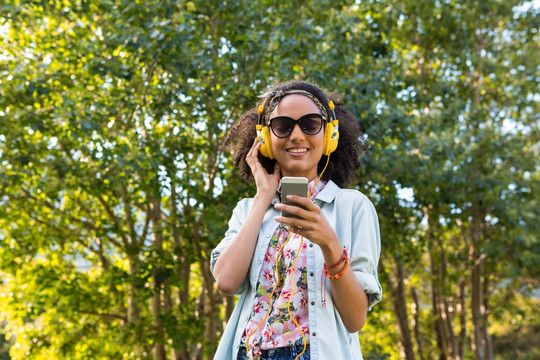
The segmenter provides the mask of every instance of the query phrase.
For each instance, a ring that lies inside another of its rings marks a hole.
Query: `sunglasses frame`
[[[310,136],[316,135],[322,130],[324,121],[325,120],[323,115],[318,113],[310,113],[302,116],[298,119],[294,119],[290,117],[286,116],[278,116],[268,120],[268,125],[274,135],[279,138],[285,138],[291,135],[294,130],[294,126],[298,125],[304,134]],[[286,119],[292,121],[293,125],[287,135],[281,136],[277,134],[274,130],[272,126],[272,121],[276,119]],[[307,117],[311,117],[316,116],[320,118],[320,128],[314,133],[307,133],[300,125],[301,120]]]

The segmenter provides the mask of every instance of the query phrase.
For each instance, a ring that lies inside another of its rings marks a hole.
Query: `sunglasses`
[[[279,138],[284,138],[289,136],[292,132],[297,123],[303,133],[307,135],[316,135],[321,131],[323,123],[323,118],[321,114],[313,113],[311,114],[307,114],[296,120],[286,116],[281,116],[275,117],[269,120],[269,126],[275,136]]]

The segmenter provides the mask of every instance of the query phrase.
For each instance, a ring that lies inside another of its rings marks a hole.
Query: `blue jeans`
[[[261,350],[262,353],[261,360],[294,360],[303,350],[303,344],[298,346],[286,347],[278,348],[267,350]],[[248,360],[245,346],[241,346],[238,355],[237,360]],[[310,349],[308,344],[304,353],[296,360],[310,360]]]

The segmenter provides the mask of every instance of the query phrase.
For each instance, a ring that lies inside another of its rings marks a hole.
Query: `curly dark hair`
[[[307,91],[313,95],[325,106],[327,113],[331,113],[328,104],[329,100],[334,101],[336,117],[339,121],[339,141],[336,150],[330,154],[329,164],[322,177],[323,180],[332,180],[339,186],[343,186],[354,180],[355,172],[361,166],[360,157],[367,149],[364,143],[360,140],[363,134],[353,114],[346,110],[340,96],[336,94],[327,94],[314,84],[296,80],[278,85],[269,91],[275,91],[302,90]],[[232,127],[225,140],[225,144],[232,147],[234,165],[239,168],[241,178],[253,182],[253,176],[251,170],[246,161],[246,157],[256,137],[256,127],[258,115],[256,106],[245,113]],[[276,160],[265,157],[259,153],[259,160],[262,165],[269,173],[273,172]],[[328,157],[323,155],[318,165],[318,172],[322,172]],[[265,107],[264,119],[269,108]]]

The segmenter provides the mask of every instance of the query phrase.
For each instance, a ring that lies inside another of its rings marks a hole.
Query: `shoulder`
[[[327,202],[334,202],[338,205],[349,204],[357,206],[362,206],[364,203],[372,206],[371,202],[367,196],[361,192],[355,189],[347,189],[341,188],[331,181],[329,181],[321,193],[320,200]]]
[[[243,223],[243,220],[247,215],[251,207],[253,202],[253,198],[244,198],[240,200],[239,200],[233,210],[232,213],[231,217],[229,221],[229,226],[232,227],[235,223],[238,227],[239,226]]]
[[[253,198],[242,198],[242,199],[238,201],[234,210],[234,212],[242,212],[247,210],[251,207],[254,200]]]
[[[341,189],[341,187],[338,193],[337,192],[336,199],[342,200],[340,199],[349,200],[355,202],[363,202],[365,201],[370,202],[370,201],[366,195],[359,191],[355,189]]]
[[[242,198],[242,199],[238,201],[233,211],[233,216],[242,217],[246,217],[249,212],[255,200],[254,198]],[[276,193],[273,199],[272,203],[279,203],[279,198]],[[271,205],[268,209],[273,208]]]

